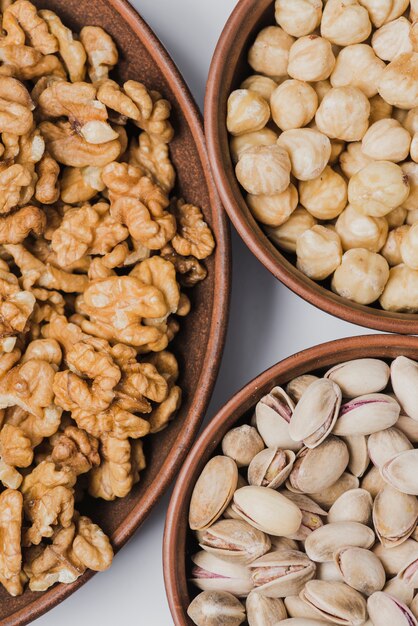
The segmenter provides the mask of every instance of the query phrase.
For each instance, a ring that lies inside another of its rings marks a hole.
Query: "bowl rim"
[[[418,334],[418,314],[394,313],[348,301],[303,275],[292,263],[288,261],[270,241],[250,213],[236,179],[230,157],[228,135],[225,122],[225,87],[230,84],[230,76],[236,59],[242,56],[242,50],[237,51],[237,38],[244,38],[243,31],[248,32],[247,24],[255,25],[257,20],[274,0],[261,0],[255,5],[254,0],[239,0],[226,23],[218,41],[212,60],[208,76],[205,98],[204,115],[205,132],[208,151],[216,185],[223,204],[233,224],[246,245],[257,258],[275,277],[296,294],[316,307],[339,318],[364,327],[389,332],[405,334]]]
[[[252,397],[255,403],[258,390],[284,374],[290,369],[307,365],[306,373],[322,366],[321,361],[331,353],[337,356],[340,352],[344,361],[349,352],[357,353],[357,359],[365,348],[386,350],[414,348],[418,351],[418,337],[396,335],[374,334],[348,337],[323,343],[296,353],[275,364],[253,379],[230,398],[217,413],[196,440],[177,478],[171,497],[166,517],[163,541],[163,570],[167,599],[175,626],[189,626],[182,600],[181,588],[184,583],[179,572],[179,566],[184,556],[178,552],[179,538],[181,532],[181,519],[184,513],[184,508],[190,504],[186,494],[186,487],[190,486],[190,479],[209,445],[213,448],[220,444],[219,433],[227,420],[235,413],[234,423],[240,419],[243,411],[247,411],[249,401]]]
[[[196,387],[199,392],[194,395],[188,414],[188,419],[165,460],[157,477],[141,502],[137,503],[111,538],[113,549],[117,552],[131,537],[148,516],[169,486],[178,472],[195,438],[210,400],[221,362],[228,323],[230,304],[231,266],[231,246],[229,225],[217,192],[210,167],[204,134],[202,116],[192,95],[177,66],[159,39],[144,19],[127,0],[107,0],[110,4],[129,25],[149,54],[160,67],[165,78],[172,87],[191,132],[203,169],[210,202],[212,222],[216,237],[216,247],[214,253],[214,293],[209,338]],[[59,584],[35,597],[33,601],[18,611],[0,621],[0,626],[23,626],[36,619],[60,603],[77,590],[96,574],[90,570],[71,584]]]

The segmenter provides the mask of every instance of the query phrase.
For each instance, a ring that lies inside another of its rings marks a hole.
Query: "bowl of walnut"
[[[418,333],[418,133],[418,94],[416,78],[418,67],[418,4],[411,0],[327,0],[239,1],[220,38],[210,69],[205,106],[205,126],[210,157],[221,198],[238,232],[255,255],[279,280],[312,304],[336,316],[367,327],[399,333]]]
[[[223,344],[228,306],[229,278],[229,248],[226,225],[209,170],[200,118],[188,91],[164,49],[142,19],[122,0],[28,2],[2,2],[0,49],[0,291],[0,624],[26,624],[67,597],[95,572],[109,568],[114,555],[146,517],[179,468],[199,426],[215,380]]]

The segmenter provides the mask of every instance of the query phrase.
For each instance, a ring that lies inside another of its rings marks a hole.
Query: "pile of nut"
[[[363,305],[379,302],[384,310],[418,313],[418,0],[275,0],[276,25],[265,28],[258,34],[249,52],[248,61],[255,74],[248,77],[228,99],[227,126],[231,136],[231,151],[238,181],[247,193],[247,204],[270,238],[278,247],[296,257],[297,268],[314,281],[322,281],[340,296]]]
[[[276,626],[280,623],[298,626],[337,624],[345,626],[359,626],[367,621],[374,626],[417,626],[418,608],[418,535],[418,362],[400,355],[389,366],[383,361],[371,358],[353,360],[333,366],[322,378],[308,374],[293,379],[285,388],[276,387],[258,402],[251,423],[232,428],[222,439],[222,454],[209,459],[195,485],[190,503],[189,524],[202,550],[192,557],[191,582],[202,591],[190,604],[188,614],[197,626],[237,626],[247,620],[249,626]],[[246,597],[246,607],[237,599]]]
[[[99,27],[85,26],[76,37],[51,10],[39,10],[27,0],[1,0],[0,51],[0,484],[5,488],[0,495],[0,582],[12,596],[21,594],[26,581],[32,591],[42,591],[57,582],[73,583],[88,568],[99,571],[109,567],[113,554],[109,540],[97,525],[76,511],[84,493],[107,500],[127,496],[145,466],[141,437],[163,430],[181,403],[181,390],[176,383],[179,373],[176,357],[165,349],[179,330],[178,316],[188,315],[191,303],[180,286],[190,287],[207,276],[200,261],[212,253],[214,239],[198,207],[169,197],[176,177],[167,146],[173,136],[169,103],[158,93],[131,79],[121,86],[108,76],[118,61],[118,51],[110,36]]]

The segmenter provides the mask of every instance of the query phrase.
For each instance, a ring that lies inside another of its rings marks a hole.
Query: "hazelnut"
[[[404,173],[408,178],[408,182],[410,187],[410,192],[407,198],[403,201],[402,206],[409,211],[414,210],[418,205],[418,164],[414,162],[410,161],[403,162],[400,166]]]
[[[412,269],[405,264],[401,264],[391,268],[388,281],[379,301],[383,309],[390,311],[410,313],[414,313],[418,312],[418,271]]]
[[[288,252],[295,253],[296,251],[296,244],[298,237],[307,230],[312,228],[317,223],[314,217],[307,212],[304,208],[298,207],[290,216],[288,220],[282,225],[276,228],[267,227],[265,230],[271,240],[278,245],[278,247]]]
[[[371,162],[371,159],[364,154],[362,150],[362,146],[361,142],[348,143],[346,150],[340,155],[340,166],[345,176],[349,179]]]
[[[347,46],[365,41],[371,33],[372,27],[367,9],[362,6],[355,0],[328,0],[323,10],[323,15],[321,25],[321,35],[329,40],[330,42],[339,46]]]
[[[407,210],[402,207],[398,207],[386,215],[384,219],[386,220],[390,231],[391,230],[403,225],[405,222],[407,214]]]
[[[399,54],[412,52],[413,48],[412,43],[410,38],[411,24],[405,17],[401,17],[396,20],[388,23],[384,25],[373,34],[372,41],[372,46],[375,53],[379,58],[385,61],[393,61]]]
[[[344,253],[341,264],[335,271],[332,281],[332,290],[336,293],[343,297],[363,305],[367,305],[376,301],[382,293],[389,278],[389,267],[385,258],[379,254],[371,252],[365,249],[358,248],[351,249]]]
[[[324,80],[330,76],[335,64],[335,57],[333,53],[331,44],[328,40],[316,35],[310,35],[299,39],[292,45],[289,55],[288,74],[293,78],[304,81],[313,82]]]
[[[290,216],[296,208],[298,203],[298,193],[296,187],[291,183],[286,190],[279,194],[267,195],[247,195],[247,203],[254,217],[260,222],[265,225],[276,227],[284,223]]]
[[[418,132],[418,107],[415,107],[409,111],[408,111],[403,123],[404,126],[411,136],[415,135],[416,132]]]
[[[371,46],[364,44],[355,44],[342,49],[337,58],[335,66],[330,78],[331,83],[333,87],[341,87],[350,85],[359,89],[369,98],[375,96],[378,92],[378,85],[383,71],[385,67],[385,63],[376,56]]]
[[[268,195],[280,193],[286,190],[290,183],[290,178],[291,164],[288,152],[283,147],[276,145],[270,146],[259,146],[248,149],[243,153],[236,167],[236,171],[237,179],[247,192],[255,195],[264,194]]]
[[[273,145],[276,143],[278,136],[274,131],[268,128],[263,128],[263,129],[233,137],[230,142],[230,147],[232,156],[234,163],[238,162],[242,155],[247,149],[258,146],[266,146]]]
[[[385,258],[390,266],[394,266],[398,265],[402,263],[401,246],[402,242],[407,234],[411,227],[412,226],[406,225],[402,225],[389,232],[388,237],[381,251],[381,253]]]
[[[400,245],[400,249],[402,260],[407,266],[415,270],[418,270],[418,222],[409,227]]]
[[[318,178],[303,182],[300,182],[299,187],[300,202],[316,219],[328,220],[336,218],[343,210],[347,203],[347,184],[341,175],[334,171],[331,167],[327,166]]]
[[[395,119],[383,119],[371,125],[364,136],[362,142],[362,150],[370,159],[391,161],[396,163],[404,160],[408,156],[411,143],[411,137],[408,131]]]
[[[346,143],[342,140],[332,139],[331,142],[331,153],[329,161],[330,164],[336,164],[338,161],[341,154],[342,154],[346,147]]]
[[[316,92],[308,83],[297,80],[287,80],[275,89],[271,96],[270,104],[273,120],[280,129],[285,130],[300,128],[307,125],[313,118],[318,107],[318,98]]]
[[[410,10],[409,19],[413,22],[418,19],[418,0],[410,0],[409,5],[410,3]]]
[[[313,129],[307,128],[284,131],[280,136],[277,143],[289,153],[291,162],[292,174],[299,180],[310,180],[318,177],[326,167],[331,153],[331,145],[329,139],[323,134]]]
[[[414,52],[401,54],[388,64],[384,70],[379,85],[379,93],[387,102],[401,109],[411,109],[418,105],[418,53]]]
[[[318,98],[319,105],[322,101],[324,97],[332,88],[332,86],[329,80],[321,80],[323,81],[318,81],[314,83],[312,85],[317,94]]]
[[[359,3],[367,9],[369,13],[371,21],[376,28],[378,28],[387,22],[394,20],[404,13],[409,3],[409,0],[359,0]]]
[[[393,209],[403,205],[409,194],[409,187],[408,178],[399,166],[389,161],[379,161],[370,163],[351,178],[348,187],[348,195],[349,201],[358,212],[375,217],[383,217]]]
[[[306,231],[298,237],[296,243],[297,265],[298,269],[311,279],[316,280],[323,280],[332,274],[341,263],[342,251],[340,239],[337,233],[330,229],[320,225],[317,225]]]
[[[369,124],[370,106],[369,101],[362,91],[355,87],[347,86],[331,89],[324,97],[315,116],[315,120],[319,130],[328,136],[328,137],[352,142],[361,140],[366,132]]]
[[[284,30],[277,26],[271,26],[264,29],[258,34],[254,43],[249,51],[248,60],[249,64],[256,72],[275,77],[286,76],[290,49],[295,39],[287,34]]]
[[[244,89],[240,89],[232,92],[228,99],[227,112],[227,126],[228,130],[231,134],[236,136],[262,129],[267,123],[270,117],[270,109],[268,103],[260,96],[255,92]]]
[[[385,243],[388,232],[388,224],[385,218],[372,217],[363,215],[357,211],[349,204],[339,217],[335,225],[336,230],[340,237],[342,244],[344,250],[359,248],[364,248],[373,252],[378,252]]]
[[[290,3],[289,0],[276,0],[275,5],[275,18],[278,24],[289,34],[295,37],[301,37],[312,33],[318,26],[321,20],[322,12],[322,0],[292,0]]]
[[[390,118],[392,115],[393,106],[388,103],[378,94],[368,100],[370,101],[371,112],[370,110],[369,124],[371,125],[378,121],[382,119]]]
[[[276,88],[277,84],[273,79],[266,76],[258,75],[257,74],[249,77],[241,83],[240,89],[244,89],[252,91],[256,93],[269,103],[271,95]]]
[[[417,163],[418,163],[418,132],[413,135],[411,144],[410,149],[410,155],[413,161]]]
[[[414,209],[414,210],[407,211],[406,224],[408,225],[412,225],[418,222],[418,209]]]

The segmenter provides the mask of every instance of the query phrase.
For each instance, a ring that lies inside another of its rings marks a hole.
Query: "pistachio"
[[[338,550],[334,555],[334,560],[345,582],[351,587],[368,596],[375,592],[383,589],[386,581],[385,571],[378,557],[370,551],[362,548],[354,547],[345,547]]]
[[[288,537],[270,536],[272,550],[277,551],[284,549],[298,550],[298,545],[296,541]]]
[[[310,494],[313,500],[325,509],[329,510],[330,508],[337,498],[350,489],[355,489],[359,487],[359,479],[348,472],[344,472],[337,481],[327,488],[322,490],[322,491]]]
[[[418,422],[410,417],[403,415],[401,415],[395,425],[398,430],[404,433],[411,443],[418,443]]]
[[[227,519],[218,521],[208,529],[196,532],[200,547],[220,558],[233,562],[247,564],[269,551],[271,544],[267,535],[241,520],[231,520]]]
[[[371,520],[372,515],[373,501],[369,492],[359,488],[346,491],[337,499],[331,507],[328,513],[328,523],[339,522],[356,522],[367,525]]]
[[[262,439],[254,427],[245,424],[229,431],[224,437],[222,441],[222,450],[224,455],[233,459],[239,468],[248,466],[253,458],[265,447]]]
[[[334,434],[343,436],[352,435],[366,435],[388,428],[396,423],[400,413],[400,406],[396,401],[388,395],[376,393],[360,396],[349,401],[341,406],[340,415],[333,430]]]
[[[413,599],[414,591],[414,587],[406,581],[399,578],[400,577],[395,577],[388,581],[384,587],[382,591],[388,594],[397,600],[408,606],[409,606]]]
[[[415,618],[417,618],[418,614],[418,594],[416,594],[413,599],[409,606],[409,607]]]
[[[335,382],[340,388],[344,397],[349,398],[354,398],[365,395],[377,393],[385,389],[388,383],[390,375],[390,368],[385,362],[377,359],[367,358],[362,359],[357,359],[338,364],[327,371],[325,377]]]
[[[297,626],[309,626],[310,623],[313,626],[317,626],[320,624],[329,624],[329,622],[323,622],[317,621],[318,617],[317,613],[297,595],[286,597],[284,601],[287,613],[291,619],[285,620],[290,626],[294,624]],[[283,622],[279,625],[282,626]]]
[[[368,441],[365,435],[349,435],[351,436],[342,437],[347,446],[349,453],[349,460],[348,469],[354,476],[359,477],[363,476],[370,462],[367,445]]]
[[[307,582],[300,596],[307,604],[315,610],[318,615],[326,620],[345,626],[359,626],[365,622],[367,617],[366,602],[362,595],[357,591],[342,582],[331,582],[315,580]]]
[[[386,484],[379,470],[376,466],[372,466],[370,470],[366,473],[361,482],[361,488],[369,492],[372,498],[375,498],[385,485]]]
[[[310,559],[316,562],[332,561],[334,553],[339,549],[346,546],[369,548],[373,545],[375,538],[374,532],[368,527],[357,522],[334,522],[319,528],[311,533],[307,538],[305,542],[305,550]]]
[[[412,533],[416,527],[418,516],[418,502],[416,497],[402,493],[390,485],[388,483],[378,494],[375,499],[373,509],[373,521],[375,529],[379,539],[385,547],[395,546],[406,540]]]
[[[406,449],[388,460],[381,469],[382,475],[387,482],[389,482],[392,486],[406,494],[414,495],[418,495],[418,449]]]
[[[232,498],[237,485],[238,477],[238,470],[236,464],[232,459],[222,456],[215,456],[206,465],[196,483],[192,494],[189,513],[189,525],[192,530],[202,530],[209,527],[220,517]]]
[[[265,596],[277,598],[289,595],[295,595],[301,591],[305,583],[314,577],[316,568],[314,563],[309,559],[307,555],[301,552],[292,550],[281,550],[276,552],[272,552],[261,557],[249,565],[255,587],[258,593]]]
[[[303,541],[315,529],[323,525],[321,517],[327,515],[326,511],[319,506],[319,505],[306,495],[295,493],[284,489],[281,493],[298,506],[302,513],[302,520],[301,525],[297,532],[292,537],[292,539]]]
[[[334,436],[330,436],[315,448],[311,449],[307,448],[303,448],[297,455],[292,471],[286,484],[289,490],[297,492],[314,493],[325,489],[335,483],[344,471],[348,463],[348,452],[347,447],[343,441]]]
[[[266,487],[254,486],[248,486],[237,490],[234,495],[232,509],[236,513],[243,519],[256,528],[268,534],[278,536],[285,535],[290,535],[296,532],[300,526],[302,519],[302,514],[299,508],[293,503],[280,493]]]
[[[296,451],[300,449],[302,444],[293,440],[289,433],[289,426],[294,410],[294,403],[284,390],[280,387],[275,387],[270,393],[262,398],[258,403],[256,407],[256,420],[257,428],[267,447],[276,447]]]
[[[403,356],[399,356],[391,363],[391,380],[394,392],[405,412],[408,416],[418,421],[418,362]]]
[[[317,564],[316,578],[320,580],[331,581],[336,581],[343,582],[343,578],[341,573],[334,561],[325,561]]]
[[[276,626],[278,621],[285,620],[287,616],[287,613],[282,599],[266,597],[256,591],[252,591],[247,597],[246,602],[247,619],[249,626]]]
[[[412,445],[407,437],[395,427],[392,427],[387,429],[371,434],[367,442],[370,459],[380,469],[391,459],[399,453],[412,449]]]
[[[410,538],[395,547],[386,547],[382,544],[378,543],[373,547],[373,551],[382,564],[388,577],[399,574],[418,558],[418,543]]]
[[[197,596],[191,603],[188,608],[187,613],[197,626],[238,626],[245,621],[245,611],[243,605],[231,593],[220,591],[204,591]]]
[[[220,559],[205,551],[201,551],[191,557],[194,564],[192,571],[191,581],[195,586],[204,591],[226,591],[238,597],[246,597],[253,587],[253,583],[249,571],[245,566]]]
[[[407,606],[388,594],[383,592],[377,592],[368,598],[367,605],[368,612],[374,626],[417,626],[417,621]]]
[[[248,469],[248,481],[250,485],[262,486],[276,489],[286,480],[292,469],[295,458],[295,452],[288,450],[282,450],[276,447],[274,448],[267,448],[258,453],[252,460]]]
[[[317,376],[306,374],[297,377],[291,381],[287,384],[286,389],[287,394],[291,397],[294,402],[299,402],[300,399],[310,385],[319,379]]]
[[[314,448],[322,443],[332,429],[337,419],[341,403],[342,392],[336,383],[326,379],[319,379],[311,384],[306,390],[296,406],[291,420],[289,429],[290,435],[294,440],[301,441],[309,448]]]

